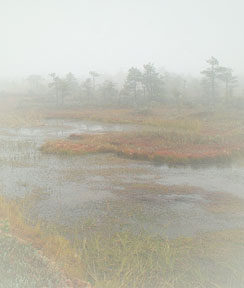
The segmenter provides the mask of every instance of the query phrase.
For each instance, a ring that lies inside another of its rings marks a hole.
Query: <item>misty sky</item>
[[[244,48],[243,30],[244,26],[244,0],[118,0],[0,0],[0,76],[25,76],[32,73],[45,74],[52,72],[62,73],[71,72],[81,75],[91,70],[111,73],[125,70],[131,66],[141,67],[144,63],[151,62],[170,71],[197,75],[205,66],[205,60],[213,55],[219,59],[223,65],[233,67],[236,73],[244,74],[244,64],[243,60]]]

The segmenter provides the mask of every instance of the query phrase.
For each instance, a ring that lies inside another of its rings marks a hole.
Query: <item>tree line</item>
[[[62,78],[55,73],[49,74],[48,89],[46,90],[48,95],[52,95],[56,105],[61,106],[67,105],[71,103],[75,103],[95,105],[132,106],[136,108],[150,105],[152,103],[174,103],[179,107],[184,103],[190,105],[197,101],[204,104],[214,107],[220,102],[230,106],[233,96],[233,92],[237,85],[237,77],[234,76],[232,69],[221,65],[215,57],[212,57],[206,61],[207,66],[205,70],[201,71],[202,79],[191,77],[185,77],[180,75],[157,70],[155,66],[151,63],[143,65],[142,70],[135,67],[130,68],[124,78],[123,83],[117,83],[111,79],[104,79],[104,76],[94,71],[89,71],[89,77],[83,80],[77,79],[74,74],[69,73]],[[45,81],[40,75],[31,75],[28,79],[30,89],[30,93],[37,93],[44,87],[40,84]]]

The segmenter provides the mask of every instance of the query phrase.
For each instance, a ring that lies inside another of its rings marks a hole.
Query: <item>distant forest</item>
[[[81,106],[122,107],[132,107],[136,108],[147,107],[158,103],[163,104],[176,105],[179,109],[184,106],[193,107],[196,105],[203,105],[208,108],[212,109],[218,105],[233,107],[244,108],[244,90],[240,87],[242,86],[230,67],[223,66],[214,56],[206,61],[206,68],[200,71],[201,77],[186,76],[157,69],[154,64],[150,63],[143,65],[142,70],[136,67],[132,67],[125,73],[118,75],[107,76],[94,71],[90,71],[86,78],[80,79],[71,72],[64,76],[57,75],[56,73],[51,73],[45,77],[41,75],[31,75],[22,81],[0,81],[1,96],[6,97],[12,94],[18,94],[30,96],[44,103],[60,107],[77,105]]]

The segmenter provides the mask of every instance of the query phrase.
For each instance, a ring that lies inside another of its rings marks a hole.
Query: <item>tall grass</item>
[[[182,271],[178,271],[177,265],[178,261],[187,250],[171,245],[169,241],[160,237],[154,237],[143,232],[137,233],[130,231],[114,231],[108,227],[104,230],[89,229],[89,225],[85,225],[66,228],[45,223],[41,221],[30,221],[24,215],[24,205],[19,201],[7,200],[0,196],[0,219],[6,219],[10,224],[10,229],[11,233],[30,243],[35,247],[42,250],[44,254],[57,263],[67,276],[73,279],[79,278],[90,282],[93,287],[102,288],[113,288],[124,287],[133,288],[180,287],[179,284],[184,285],[184,280],[181,276]]]
[[[26,241],[42,251],[49,258],[70,278],[92,283],[92,287],[101,288],[162,288],[186,288],[205,287],[238,288],[243,286],[235,286],[244,284],[244,280],[241,276],[244,270],[244,264],[241,258],[243,251],[242,247],[244,236],[243,231],[222,232],[215,235],[202,237],[169,239],[159,236],[149,234],[142,231],[132,231],[125,226],[118,229],[117,224],[109,219],[101,224],[96,218],[83,220],[78,223],[70,223],[68,227],[52,223],[46,223],[38,219],[29,218],[26,211],[30,206],[26,201],[10,200],[0,197],[0,219],[6,219],[0,223],[10,223],[8,230],[13,234]],[[206,263],[212,265],[213,273],[206,268]],[[236,261],[238,254],[241,261]]]

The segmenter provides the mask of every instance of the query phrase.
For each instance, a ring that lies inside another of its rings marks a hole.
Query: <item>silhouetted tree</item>
[[[75,89],[78,89],[78,85],[76,80],[73,74],[71,73],[69,73],[63,78],[58,77],[55,73],[52,73],[48,75],[52,78],[52,82],[49,83],[49,87],[54,89],[56,97],[56,104],[59,105],[64,105],[64,100],[67,96],[71,96],[74,93]]]
[[[144,70],[142,76],[142,81],[144,88],[144,92],[147,96],[148,97],[148,101],[159,99],[160,93],[162,93],[163,83],[164,85],[163,78],[159,73],[157,73],[155,68],[153,64],[149,63],[149,64],[144,65]]]
[[[41,89],[42,84],[43,80],[43,77],[42,76],[33,74],[34,75],[30,75],[27,79],[28,82],[31,89],[32,94],[33,93],[36,93],[40,91]]]
[[[110,101],[114,102],[116,99],[118,95],[118,90],[116,89],[116,85],[113,81],[107,80],[105,80],[100,89],[101,92],[103,96],[105,102],[109,102]]]
[[[225,95],[226,103],[228,103],[228,101],[232,93],[233,88],[236,86],[237,82],[237,79],[234,75],[233,77],[233,72],[231,68],[223,67],[219,67],[218,70],[218,79],[219,79],[224,82],[225,86]]]
[[[133,96],[134,100],[134,105],[137,106],[138,99],[137,99],[139,91],[139,88],[141,88],[142,82],[142,74],[139,69],[133,67],[129,69],[127,77],[125,82],[124,89],[128,94]]]
[[[68,94],[69,89],[67,79],[65,78],[63,79],[59,79],[59,87],[58,85],[60,92],[61,104],[63,107],[64,103],[64,100],[65,98]]]
[[[66,83],[67,96],[72,97],[70,96],[75,96],[77,94],[78,90],[78,85],[77,80],[73,74],[72,73],[68,73],[65,78],[64,80]]]
[[[87,78],[82,84],[81,87],[82,91],[88,99],[89,100],[91,100],[92,90],[93,89],[92,82],[91,78]]]
[[[201,71],[201,73],[205,75],[205,76],[209,81],[211,89],[211,98],[214,106],[215,106],[215,102],[216,86],[216,79],[218,78],[219,70],[219,61],[215,58],[212,56],[211,58],[206,61],[209,65],[209,67],[205,70]]]
[[[58,106],[59,102],[59,94],[60,78],[54,73],[49,74],[50,78],[51,76],[52,82],[50,82],[48,86],[51,88],[54,88],[56,99],[56,103]]]
[[[95,95],[96,85],[96,78],[100,76],[97,72],[93,71],[90,71],[89,73],[91,77],[92,81],[92,85],[93,95]]]

